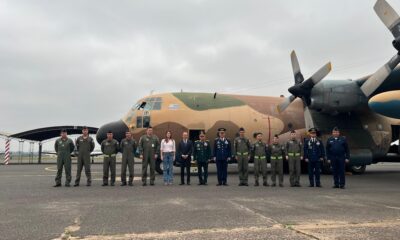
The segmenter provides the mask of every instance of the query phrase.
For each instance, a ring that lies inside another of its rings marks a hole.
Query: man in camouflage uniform
[[[234,139],[234,153],[233,153],[238,163],[238,172],[240,183],[239,181],[239,186],[248,186],[248,165],[251,147],[251,145],[248,139],[244,136],[245,132],[244,128],[240,128],[239,131],[239,136]]]
[[[77,172],[75,182],[75,187],[79,186],[81,174],[83,167],[85,168],[85,173],[87,180],[87,186],[90,186],[91,184],[90,155],[93,150],[94,150],[95,144],[93,138],[90,137],[88,133],[88,129],[85,125],[82,130],[82,135],[76,139],[76,146],[78,154],[77,167]]]
[[[195,141],[194,146],[193,158],[195,162],[197,162],[198,170],[199,184],[197,185],[207,185],[208,171],[208,162],[210,161],[211,157],[211,146],[208,140],[206,140],[204,131],[203,133],[202,131],[199,136],[199,140]]]
[[[284,181],[283,172],[283,162],[285,154],[285,148],[283,145],[279,144],[279,139],[278,135],[274,135],[273,142],[268,148],[270,154],[271,164],[271,175],[272,185],[270,186],[275,187],[276,185],[276,175],[278,172],[279,178],[279,186],[283,188],[283,179]]]
[[[129,186],[133,186],[134,170],[134,155],[136,151],[137,146],[136,142],[132,137],[132,133],[128,130],[125,134],[126,138],[121,141],[120,146],[120,150],[122,154],[121,173],[121,186],[126,186],[126,171],[128,165],[129,175]]]
[[[119,148],[119,144],[117,140],[113,139],[113,134],[110,130],[109,132],[108,130],[107,137],[101,144],[101,149],[104,155],[103,166],[103,182],[102,186],[106,186],[108,185],[108,181],[109,171],[109,169],[111,173],[111,177],[110,186],[114,186],[115,182],[116,172],[116,156],[118,152]]]
[[[57,154],[57,174],[55,179],[56,185],[55,183],[54,187],[60,187],[61,185],[62,171],[64,166],[66,177],[65,186],[68,187],[70,186],[71,178],[71,154],[74,150],[75,147],[73,141],[69,138],[67,136],[67,132],[64,128],[61,132],[61,137],[55,141],[55,143],[54,147]]]
[[[297,140],[297,136],[296,131],[292,130],[291,133],[291,138],[286,144],[286,158],[288,161],[289,166],[290,182],[290,186],[293,187],[300,187],[301,161],[303,157],[303,147],[301,141]]]
[[[150,185],[154,186],[155,176],[155,163],[160,151],[160,144],[159,140],[157,136],[153,135],[153,131],[152,127],[148,127],[146,131],[146,134],[141,137],[139,141],[139,147],[140,157],[142,160],[142,185],[145,186],[147,185],[147,170],[149,164],[150,166]]]
[[[267,160],[268,148],[267,144],[262,141],[262,133],[257,133],[256,136],[256,140],[253,144],[251,153],[254,160],[254,170],[255,182],[254,186],[259,186],[259,175],[261,172],[261,174],[263,178],[263,185],[265,186],[269,186],[267,182]]]

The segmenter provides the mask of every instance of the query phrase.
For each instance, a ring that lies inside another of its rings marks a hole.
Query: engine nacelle
[[[324,80],[313,87],[310,98],[310,103],[309,108],[314,109],[318,111],[327,113],[334,114],[353,111],[360,107],[367,107],[368,100],[362,92],[357,82],[349,80]]]

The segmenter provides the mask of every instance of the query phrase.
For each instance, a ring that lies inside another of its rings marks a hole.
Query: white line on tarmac
[[[400,210],[400,207],[386,206],[385,205],[386,208],[393,209]]]

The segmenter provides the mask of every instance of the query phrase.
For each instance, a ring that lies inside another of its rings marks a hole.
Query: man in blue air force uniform
[[[216,162],[217,168],[218,182],[217,186],[221,186],[222,185],[227,186],[227,173],[228,161],[230,161],[231,155],[231,144],[229,140],[225,137],[225,133],[226,129],[224,128],[219,128],[218,131],[219,137],[215,139],[214,146],[214,159]]]
[[[322,187],[320,181],[320,176],[321,166],[325,156],[325,152],[323,144],[321,140],[316,137],[316,129],[314,128],[310,128],[309,131],[310,138],[305,140],[304,145],[304,158],[305,160],[308,164],[308,168],[309,180],[310,184],[309,187]]]
[[[327,141],[326,148],[327,158],[332,167],[334,182],[333,188],[338,188],[345,189],[345,164],[349,162],[350,154],[348,144],[346,138],[340,135],[340,130],[336,126],[332,131],[332,135]]]

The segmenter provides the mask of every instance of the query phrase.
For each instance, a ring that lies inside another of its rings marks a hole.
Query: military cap
[[[275,134],[274,137],[279,138],[278,134]]]
[[[242,126],[241,128],[240,126],[239,131],[245,131],[245,130]]]
[[[227,130],[224,128],[218,128],[218,131],[221,132],[225,132]]]
[[[65,132],[66,134],[67,130],[65,129],[61,129],[61,133],[64,133]]]
[[[339,128],[335,126],[332,130],[333,131],[339,131]]]
[[[310,133],[316,133],[317,132],[316,128],[311,128],[307,131]]]

